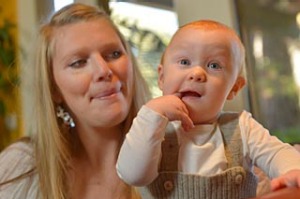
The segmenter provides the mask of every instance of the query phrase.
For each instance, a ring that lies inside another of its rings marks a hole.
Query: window
[[[177,15],[171,9],[163,9],[159,7],[148,6],[151,5],[158,5],[146,3],[148,5],[123,2],[110,2],[111,16],[113,20],[117,25],[132,47],[134,53],[141,68],[141,71],[150,87],[153,97],[162,95],[157,85],[157,67],[160,61],[160,58],[166,46],[178,27]]]
[[[247,55],[247,67],[248,81],[251,111],[257,120],[270,130],[270,133],[275,135],[285,142],[294,143],[300,143],[300,37],[300,22],[300,2],[292,0],[236,0],[236,2],[242,38],[246,47]]]
[[[54,0],[54,7],[55,11],[56,11],[60,9],[65,6],[74,2],[74,0]]]

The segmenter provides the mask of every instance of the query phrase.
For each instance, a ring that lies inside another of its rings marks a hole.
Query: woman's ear
[[[55,88],[53,92],[53,99],[56,104],[60,104],[64,101],[63,100],[62,96],[58,88]]]
[[[161,91],[163,88],[164,77],[163,72],[163,66],[160,64],[158,67],[158,86],[160,89]]]
[[[232,100],[243,87],[245,86],[246,82],[245,78],[241,76],[239,76],[236,81],[227,97],[227,100]]]

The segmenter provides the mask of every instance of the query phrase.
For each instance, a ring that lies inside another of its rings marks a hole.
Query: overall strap
[[[162,171],[178,171],[178,163],[179,145],[175,127],[170,123],[169,123],[166,129],[165,139],[162,144],[162,156],[161,160],[160,169]]]
[[[239,124],[239,118],[240,114],[239,113],[229,112],[225,112],[220,115],[218,122],[223,138],[226,156],[228,161],[228,168],[229,168],[242,165],[243,153],[243,146]]]

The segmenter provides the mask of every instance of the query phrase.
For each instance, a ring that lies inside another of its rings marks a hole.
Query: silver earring
[[[74,123],[73,119],[68,112],[63,109],[63,107],[59,106],[57,106],[56,114],[58,118],[61,118],[66,125],[72,127],[70,128],[74,128],[75,127],[75,123]]]

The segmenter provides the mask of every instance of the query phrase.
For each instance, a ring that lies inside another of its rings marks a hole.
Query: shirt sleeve
[[[277,177],[291,170],[296,169],[300,169],[300,153],[295,150],[290,144],[284,143],[275,136],[270,135],[269,131],[266,129],[253,118],[250,113],[244,111],[241,116],[240,121],[241,132],[243,141],[244,151],[244,155],[250,159],[254,165],[258,166],[261,169],[271,178]]]
[[[29,171],[33,168],[33,153],[32,146],[27,143],[19,141],[13,144],[0,153],[0,183],[6,182],[12,180]],[[36,198],[38,184],[37,181],[37,175],[30,175],[30,176],[17,180],[11,182],[0,186],[0,198],[8,198],[6,199],[13,198]]]
[[[120,151],[116,166],[118,175],[122,179],[127,183],[131,185],[138,186],[143,186],[151,183],[158,175],[158,169],[161,156],[161,144],[164,139],[165,129],[168,123],[168,119],[149,108],[145,106],[143,106],[134,120],[131,128],[127,134],[123,144]]]

